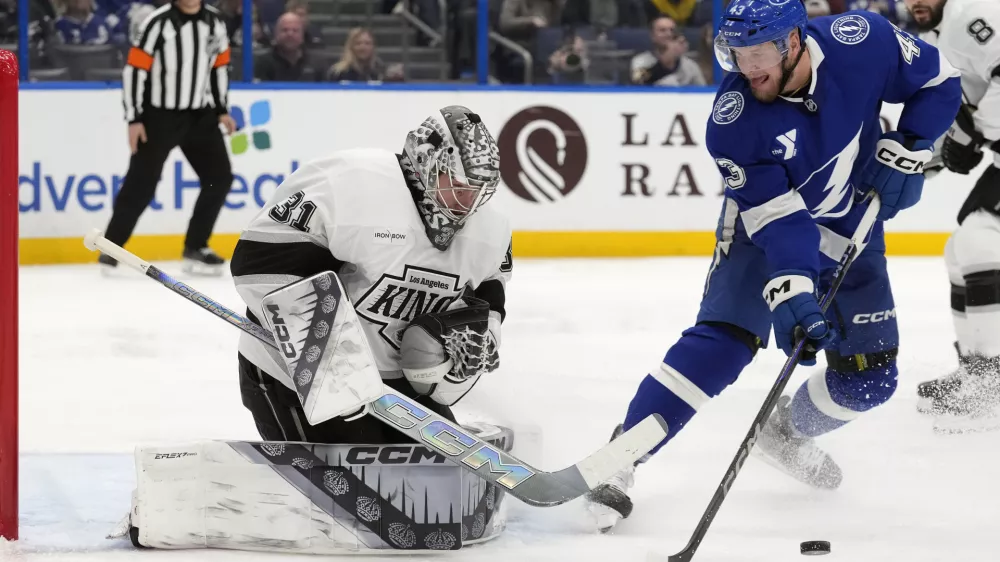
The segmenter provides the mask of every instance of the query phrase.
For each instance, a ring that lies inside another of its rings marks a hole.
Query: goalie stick
[[[668,557],[652,552],[648,558],[650,561],[689,562],[694,556],[715,517],[755,444],[764,424],[769,418],[778,400],[785,388],[804,348],[806,341],[805,337],[800,337],[784,365],[753,422],[747,435],[741,443],[737,452],[688,542],[684,549]],[[830,287],[820,300],[820,308],[825,313],[832,302],[851,265],[864,246],[863,241],[874,225],[880,206],[879,196],[871,191],[872,199],[838,265]]]
[[[459,467],[501,487],[514,497],[529,505],[540,507],[560,505],[581,496],[643,456],[667,436],[667,425],[659,415],[653,414],[579,463],[555,472],[542,471],[480,440],[451,422],[385,386],[384,395],[366,406],[366,412],[405,434],[415,441],[428,446]],[[84,238],[84,246],[93,251],[99,251],[136,270],[263,342],[278,349],[270,332],[164,272],[130,252],[104,238],[100,230],[95,229]]]

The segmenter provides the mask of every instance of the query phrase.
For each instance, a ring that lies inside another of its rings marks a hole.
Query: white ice
[[[235,329],[137,273],[118,279],[103,279],[95,266],[22,267],[20,324],[21,376],[21,541],[0,546],[0,559],[36,562],[145,560],[272,561],[303,560],[303,556],[213,551],[135,551],[124,542],[105,541],[104,536],[127,511],[134,477],[130,453],[136,445],[218,438],[257,439],[250,415],[242,406],[237,387]],[[694,560],[701,562],[738,560],[776,562],[798,560],[801,540],[831,540],[834,561],[995,561],[1000,509],[1000,433],[952,436],[934,435],[929,420],[915,413],[915,385],[955,367],[947,278],[940,258],[890,259],[902,340],[899,389],[891,402],[820,440],[844,468],[845,480],[838,492],[812,491],[753,458],[748,462]],[[509,292],[500,371],[482,381],[458,412],[541,429],[545,454],[525,459],[551,471],[577,461],[604,443],[622,417],[638,382],[694,318],[708,259],[517,261]],[[508,531],[497,541],[460,551],[448,559],[639,561],[653,550],[668,554],[684,546],[784,359],[774,349],[763,351],[732,388],[706,406],[689,426],[655,458],[638,470],[634,514],[609,535],[594,534],[581,500],[555,508],[529,508],[511,499]],[[229,278],[188,282],[237,310],[243,309]],[[802,366],[788,387],[793,392],[811,371]],[[165,263],[164,270],[179,274],[178,263]]]

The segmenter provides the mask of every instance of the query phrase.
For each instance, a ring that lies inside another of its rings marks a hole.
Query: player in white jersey
[[[336,273],[355,309],[384,383],[455,422],[450,407],[469,391],[481,375],[497,368],[501,321],[505,314],[505,286],[512,273],[511,232],[507,220],[487,205],[500,179],[497,144],[478,115],[461,106],[448,106],[433,114],[407,136],[401,154],[375,149],[349,149],[306,164],[289,176],[241,235],[230,266],[237,289],[247,306],[247,317],[258,324],[265,318],[261,303],[265,295],[325,270]],[[239,367],[243,404],[251,411],[260,434],[265,440],[379,444],[409,442],[406,437],[368,415],[349,422],[343,416],[310,426],[281,355],[246,334],[239,343]]]
[[[959,226],[947,243],[945,254],[952,292],[951,298],[959,358],[959,368],[949,375],[919,384],[920,411],[935,415],[934,429],[945,433],[1000,428],[1000,153],[1000,38],[996,37],[1000,24],[1000,4],[994,0],[905,0],[923,39],[937,46],[961,75],[964,103],[953,126],[943,139],[941,154],[944,165],[955,174],[969,174],[986,157],[992,160],[965,201],[958,215]]]

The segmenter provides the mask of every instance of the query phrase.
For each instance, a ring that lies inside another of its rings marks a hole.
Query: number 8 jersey
[[[230,266],[238,292],[247,305],[249,318],[259,324],[262,317],[261,300],[267,293],[298,280],[326,270],[337,272],[359,316],[383,378],[401,378],[398,350],[403,329],[419,314],[443,310],[467,290],[490,303],[492,321],[499,336],[499,322],[504,316],[505,285],[511,274],[511,230],[506,219],[487,204],[470,217],[445,251],[438,250],[431,244],[395,154],[385,150],[359,149],[338,152],[328,157],[305,164],[288,177],[242,233]],[[264,371],[294,389],[278,353],[244,333],[239,344],[240,353]]]
[[[961,73],[961,81],[965,102],[975,107],[973,118],[977,129],[987,139],[992,141],[1000,139],[1000,87],[990,87],[1000,76],[1000,39],[997,35],[995,26],[1000,26],[1000,4],[994,0],[948,0],[945,4],[941,22],[936,29],[921,34],[921,38],[937,47]]]

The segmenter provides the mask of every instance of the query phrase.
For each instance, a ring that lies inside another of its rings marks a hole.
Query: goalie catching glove
[[[415,318],[403,333],[400,350],[400,364],[406,379],[420,395],[430,396],[434,401],[447,406],[453,405],[471,389],[482,374],[495,370],[499,363],[498,353],[500,326],[500,314],[491,311],[487,302],[477,298],[467,296],[456,300],[446,311],[426,313]]]

